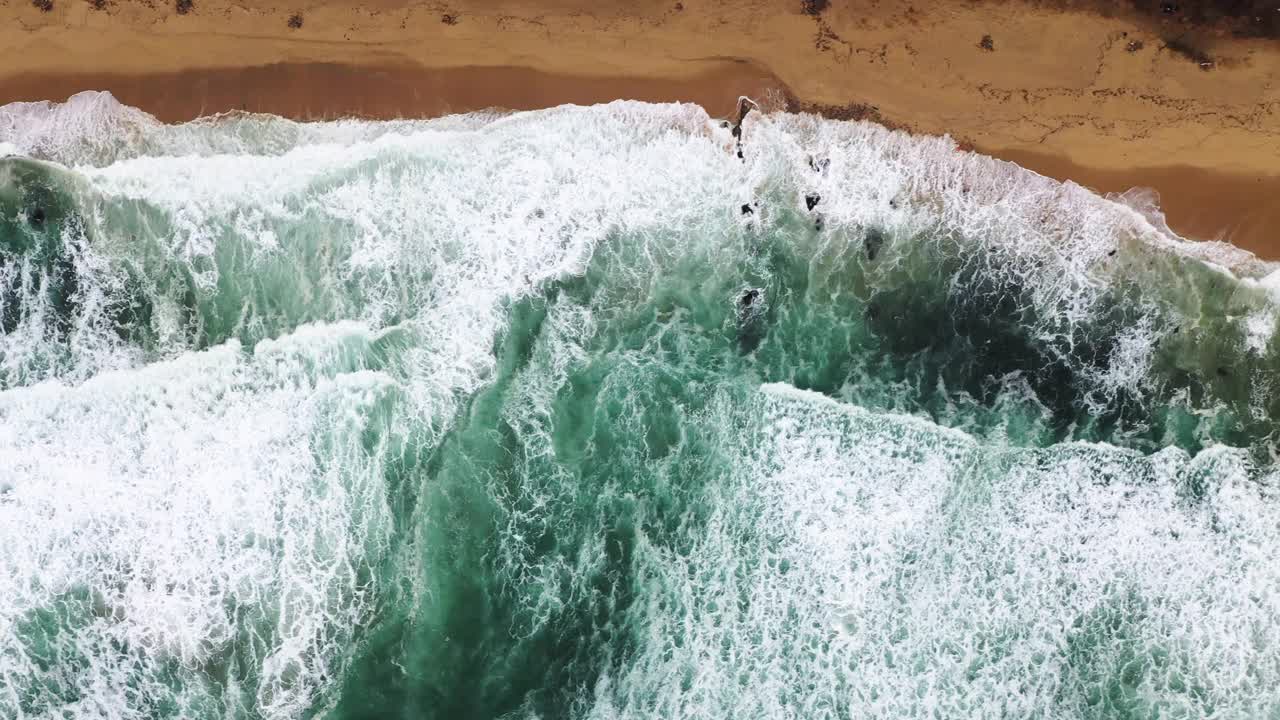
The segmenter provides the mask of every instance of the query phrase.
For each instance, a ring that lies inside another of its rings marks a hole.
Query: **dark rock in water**
[[[867,255],[868,260],[874,261],[884,244],[886,240],[885,236],[879,230],[871,229],[867,231],[864,241],[864,249]]]
[[[72,331],[82,310],[82,295],[85,291],[81,257],[94,240],[80,215],[80,189],[77,177],[60,166],[27,158],[11,156],[0,158],[0,330],[9,335],[31,318],[31,303],[36,302],[52,311],[43,314],[45,329],[55,335],[65,336]],[[152,306],[143,288],[125,270],[123,287],[103,298],[103,314],[122,338],[130,339],[144,335],[150,329]]]
[[[756,103],[748,98],[742,96],[739,100],[737,110],[737,118],[735,124],[735,129],[740,128],[746,117],[752,110],[757,108]]]
[[[821,199],[819,194],[815,193],[805,194],[805,200],[806,208],[811,211],[818,205]]]
[[[0,328],[7,334],[13,332],[28,314],[27,304],[35,297],[42,297],[54,311],[50,319],[59,332],[69,331],[78,306],[80,285],[75,259],[79,250],[77,238],[83,237],[83,225],[75,209],[75,202],[65,189],[70,177],[59,166],[19,157],[0,158],[0,278],[0,302],[3,306]]]
[[[814,226],[814,230],[820,232],[823,228],[823,222],[821,216],[815,220]]]
[[[752,353],[760,346],[765,336],[763,322],[757,319],[752,321],[740,329],[738,339],[739,352],[744,355]]]
[[[0,275],[0,299],[0,333],[9,334],[16,330],[22,317],[21,294],[21,277],[15,273],[7,277]]]
[[[742,136],[742,125],[746,117],[751,111],[757,107],[755,103],[747,98],[743,97],[739,99],[738,107],[737,118],[732,127],[732,135],[735,139],[736,143],[737,157],[744,160]]]
[[[758,348],[764,338],[766,330],[765,305],[764,290],[757,288],[749,288],[740,294],[736,303],[738,332],[738,342],[740,354],[748,354]]]
[[[754,211],[750,204],[743,204],[741,207],[741,214],[746,215],[750,215],[754,214]]]

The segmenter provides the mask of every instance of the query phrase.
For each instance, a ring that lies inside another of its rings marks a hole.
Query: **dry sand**
[[[64,98],[79,90],[102,89],[169,122],[236,108],[303,118],[428,116],[491,107],[523,109],[624,98],[700,102],[714,115],[728,115],[738,94],[787,98],[792,108],[873,119],[916,132],[951,135],[976,149],[1107,193],[1144,185],[1159,191],[1172,228],[1189,237],[1227,239],[1269,258],[1280,255],[1280,40],[1239,36],[1275,34],[1280,20],[1261,13],[1203,26],[1191,19],[1212,14],[1213,3],[1186,2],[1171,14],[1144,0],[1116,9],[1079,0],[984,2],[689,0],[671,1],[509,0],[422,2],[399,0],[328,0],[247,7],[228,0],[53,0],[47,12],[29,0],[0,0],[1,102]]]

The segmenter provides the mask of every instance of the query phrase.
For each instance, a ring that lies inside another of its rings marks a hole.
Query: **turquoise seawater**
[[[0,107],[0,398],[0,718],[1280,718],[1280,336],[1280,278],[1274,266],[1223,244],[1181,241],[1139,197],[1104,198],[934,139],[782,112],[747,116],[740,159],[730,129],[694,106],[627,103],[425,121],[302,123],[241,113],[170,127],[98,93],[59,103]]]

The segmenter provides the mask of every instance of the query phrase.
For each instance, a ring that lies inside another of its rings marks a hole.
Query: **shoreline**
[[[824,6],[764,0],[612,3],[577,0],[504,0],[413,5],[404,0],[325,0],[307,7],[245,8],[223,0],[195,0],[194,10],[179,16],[172,5],[116,0],[99,9],[85,1],[58,0],[49,13],[17,0],[0,0],[0,12],[19,18],[0,30],[0,47],[12,61],[0,71],[0,102],[64,99],[82,90],[104,90],[168,123],[237,109],[301,119],[426,117],[493,108],[520,110],[627,99],[699,103],[713,116],[729,116],[739,96],[785,98],[788,109],[813,111],[828,117],[867,119],[915,133],[952,135],[963,146],[1105,194],[1143,186],[1157,190],[1171,229],[1189,238],[1227,240],[1268,260],[1280,258],[1280,41],[1206,31],[1172,20],[1051,7],[1026,0],[920,9],[866,0]]]

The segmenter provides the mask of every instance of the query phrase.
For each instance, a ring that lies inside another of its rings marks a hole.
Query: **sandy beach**
[[[329,0],[248,7],[226,0],[51,0],[2,0],[0,101],[61,100],[81,90],[108,90],[122,101],[174,122],[237,108],[301,118],[430,116],[494,107],[525,109],[626,99],[699,102],[714,115],[728,115],[740,94],[770,100],[777,106],[878,121],[917,133],[950,134],[967,147],[1106,193],[1147,186],[1159,192],[1171,228],[1191,238],[1228,240],[1270,259],[1280,254],[1280,71],[1280,12],[1258,3],[1248,12],[1223,13],[1212,3],[959,2],[943,3],[675,0],[600,3],[583,0],[512,0],[425,2],[398,0]]]

